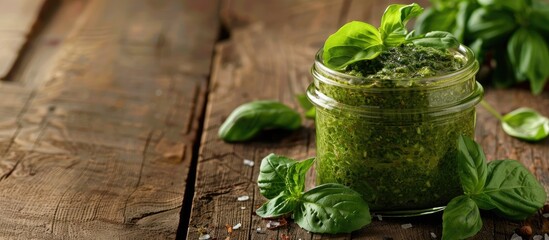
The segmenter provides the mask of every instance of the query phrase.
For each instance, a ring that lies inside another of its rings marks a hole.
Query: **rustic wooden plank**
[[[45,0],[20,0],[16,1],[6,0],[0,0],[0,46],[3,46],[0,50],[0,79],[5,77],[9,72],[16,60],[22,47],[27,41],[27,37],[30,33],[35,22],[40,12],[40,10]]]
[[[297,108],[294,97],[298,93],[303,93],[309,81],[308,71],[314,54],[321,45],[318,39],[323,39],[336,28],[338,15],[328,15],[332,12],[340,13],[342,2],[318,1],[301,2],[279,1],[259,4],[255,1],[232,1],[224,6],[221,12],[231,11],[230,17],[245,16],[249,13],[258,18],[257,22],[250,22],[239,25],[229,25],[231,32],[231,40],[218,46],[211,81],[211,85],[198,164],[196,188],[188,235],[188,239],[197,239],[201,232],[207,232],[213,237],[220,239],[230,236],[236,239],[262,239],[277,238],[284,234],[290,235],[293,239],[310,238],[309,234],[294,225],[290,230],[268,231],[259,234],[255,229],[260,228],[265,231],[266,222],[251,213],[266,200],[258,193],[255,182],[258,172],[259,163],[262,158],[272,152],[302,159],[315,154],[309,146],[314,146],[312,121],[307,122],[307,127],[293,133],[283,134],[272,140],[267,136],[257,141],[240,144],[227,144],[217,138],[218,127],[232,110],[240,104],[257,99],[277,99]],[[229,235],[224,225],[232,226],[241,222],[242,228]],[[256,165],[251,168],[242,164],[243,159],[255,160]],[[237,197],[245,194],[250,197],[250,201],[238,202]],[[275,10],[279,20],[262,14]],[[263,8],[264,12],[247,11],[242,6],[248,6],[252,9]],[[283,33],[269,30],[274,28],[282,29]],[[233,20],[225,18],[225,22]]]
[[[166,0],[161,1],[131,0],[112,1],[96,0],[83,5],[63,6],[76,3],[69,1],[63,3],[60,12],[65,19],[73,17],[73,29],[62,41],[51,70],[33,69],[46,74],[36,75],[31,84],[23,86],[0,85],[0,92],[12,96],[0,104],[0,117],[0,145],[3,156],[0,160],[0,213],[4,216],[0,221],[0,238],[47,239],[67,238],[72,239],[92,238],[97,239],[159,239],[174,238],[178,227],[189,166],[193,155],[193,150],[207,89],[207,70],[217,32],[217,2]],[[54,19],[44,41],[50,36],[62,36],[67,27]],[[190,41],[187,33],[202,31],[200,36]],[[196,67],[196,71],[181,68],[186,63]],[[37,45],[36,54],[44,56],[52,54],[42,52]],[[189,61],[201,58],[196,64]],[[34,63],[27,66],[34,68],[38,65]]]
[[[33,39],[28,42],[24,54],[19,55],[18,64],[11,71],[7,80],[25,85],[31,88],[36,88],[45,82],[44,79],[50,78],[53,73],[53,69],[56,65],[61,55],[59,51],[68,35],[75,26],[75,21],[82,12],[88,0],[63,0],[49,2],[43,11],[45,12],[37,20],[40,30]]]

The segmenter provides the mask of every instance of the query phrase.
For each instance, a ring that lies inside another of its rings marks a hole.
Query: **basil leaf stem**
[[[503,118],[501,114],[490,105],[487,101],[483,99],[480,103],[482,107],[484,107],[491,115],[495,117],[499,120],[502,121]]]

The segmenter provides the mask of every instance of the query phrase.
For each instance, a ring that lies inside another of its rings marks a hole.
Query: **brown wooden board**
[[[66,21],[73,21],[72,30],[60,42],[51,71],[44,70],[29,84],[1,83],[0,88],[0,148],[2,156],[0,162],[0,239],[174,239],[177,231],[189,167],[194,154],[193,149],[205,100],[210,61],[218,30],[218,5],[217,1],[143,0],[93,0],[81,6],[64,6],[75,2],[64,1],[58,10],[65,13]],[[40,64],[29,64],[30,68],[37,68]],[[56,33],[55,29],[45,33]]]
[[[432,239],[431,232],[441,239],[441,214],[412,218],[374,219],[371,225],[351,234],[333,235],[320,235],[308,233],[292,222],[285,228],[263,232],[267,222],[253,213],[266,200],[259,193],[256,182],[261,159],[272,152],[298,159],[304,159],[315,155],[314,121],[305,120],[302,128],[294,132],[268,132],[249,142],[243,143],[225,143],[217,137],[219,127],[233,109],[241,104],[257,99],[273,99],[281,101],[300,111],[294,99],[295,94],[302,93],[311,81],[309,71],[315,53],[328,35],[336,30],[342,23],[352,20],[364,20],[377,24],[384,8],[395,1],[280,1],[261,4],[247,0],[224,1],[221,15],[230,37],[226,42],[218,44],[213,66],[209,97],[200,149],[194,200],[188,238],[195,239],[206,233],[217,239],[282,239],[284,235],[294,239]],[[539,178],[547,189],[549,185],[549,139],[533,145],[504,135],[496,120],[483,109],[478,108],[477,139],[483,146],[489,159],[514,158],[522,162]],[[534,98],[527,90],[501,90],[487,89],[485,97],[504,113],[519,106],[530,106],[549,116],[549,93]],[[521,226],[524,222],[512,222],[483,211],[484,227],[474,239],[509,239],[516,228]],[[532,225],[536,234],[547,233],[549,225],[545,219],[538,215],[526,221]],[[228,233],[226,226],[233,226],[239,223],[243,224],[241,228]],[[244,159],[254,160],[255,165],[250,167],[243,164]],[[249,196],[250,200],[241,202],[236,200],[240,196]],[[308,177],[307,187],[314,185],[314,178]],[[403,229],[401,225],[411,223],[413,228]],[[262,229],[261,233],[256,232],[257,227]]]
[[[40,10],[45,0],[19,0],[15,1],[11,0],[0,0],[0,46],[3,46],[0,49],[0,79],[4,78],[9,72],[18,57],[19,53],[23,46],[27,41],[27,37],[30,33],[35,22],[40,12]]]

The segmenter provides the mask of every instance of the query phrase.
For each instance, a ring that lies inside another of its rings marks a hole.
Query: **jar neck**
[[[449,109],[455,110],[476,105],[482,97],[483,93],[482,86],[476,82],[475,76],[479,68],[478,63],[470,49],[462,45],[457,50],[457,54],[462,54],[466,60],[464,66],[457,71],[433,77],[409,79],[372,79],[354,76],[330,69],[322,63],[322,49],[317,53],[315,62],[311,70],[314,80],[308,90],[308,95],[311,101],[320,108],[347,108],[353,111],[366,112],[373,114],[380,114],[389,112],[402,113],[412,112],[417,113],[439,111],[443,112]]]

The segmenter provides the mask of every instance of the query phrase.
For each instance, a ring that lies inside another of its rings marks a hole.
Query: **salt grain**
[[[407,229],[412,228],[412,224],[408,223],[406,224],[401,225],[402,230],[403,229]]]
[[[211,238],[209,234],[204,234],[200,236],[199,239],[200,240],[207,240]]]
[[[381,221],[383,220],[382,215],[376,215],[378,220]]]
[[[239,223],[235,225],[231,228],[234,230],[235,230],[239,229],[242,225],[243,224]]]
[[[243,162],[243,164],[248,166],[253,167],[255,163],[254,162],[254,161],[246,159],[244,159]]]
[[[267,228],[272,229],[270,228],[275,228],[280,226],[280,223],[276,221],[269,221],[266,225]]]
[[[237,201],[246,201],[250,199],[251,198],[247,195],[242,195],[244,196],[239,196],[237,199]]]
[[[523,238],[517,234],[515,232],[511,237],[511,239],[509,240],[522,240]]]
[[[245,210],[246,208],[247,207],[243,206],[239,208],[242,210]]]
[[[436,239],[437,237],[437,235],[433,232],[430,233],[430,234],[433,239]]]
[[[543,238],[543,236],[541,235],[535,235],[534,237],[533,235],[533,240],[542,240]]]
[[[256,230],[257,233],[261,234],[265,234],[265,230],[261,229],[263,228],[258,227]]]

